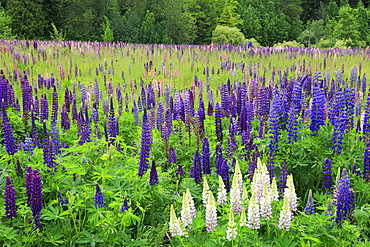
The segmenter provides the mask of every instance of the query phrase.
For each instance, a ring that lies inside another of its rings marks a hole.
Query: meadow
[[[223,45],[148,45],[104,42],[10,41],[0,40],[0,127],[0,235],[0,245],[5,246],[307,246],[370,246],[370,101],[368,80],[370,51],[366,49],[335,49],[268,47],[254,47],[251,43],[239,46]]]

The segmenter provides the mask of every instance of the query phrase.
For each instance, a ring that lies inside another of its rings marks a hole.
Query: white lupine
[[[233,177],[232,187],[230,191],[230,204],[231,208],[234,213],[240,213],[242,210],[242,203],[241,198],[242,194],[239,187],[238,181],[238,177],[236,176]]]
[[[192,227],[193,219],[195,216],[195,211],[194,202],[191,196],[190,191],[188,188],[187,191],[183,194],[183,198],[181,214],[181,219],[183,226],[184,227],[188,227],[190,230]]]
[[[271,183],[271,190],[270,188],[271,194],[271,201],[278,201],[279,196],[276,180],[276,178],[274,177]]]
[[[260,206],[261,216],[263,220],[267,220],[271,218],[272,218],[271,198],[271,196],[269,191],[268,184],[265,183],[264,185],[263,192],[263,196],[261,197]]]
[[[203,181],[203,185],[202,200],[205,206],[207,203],[208,193],[210,190],[206,177],[202,177],[204,178]]]
[[[195,219],[196,213],[195,208],[194,201],[191,195],[189,187],[186,191],[186,194],[187,200],[189,204],[190,213],[193,219],[194,217]]]
[[[287,192],[288,196],[288,201],[292,210],[295,211],[297,210],[297,196],[296,194],[294,185],[293,180],[293,176],[290,174],[287,179],[287,188],[285,188],[289,190],[284,190],[284,197],[287,195],[285,195]]]
[[[289,188],[285,188],[284,193],[284,201],[282,210],[281,210],[279,219],[279,223],[278,227],[281,229],[286,229],[286,231],[289,231],[292,217],[293,217],[293,212],[292,214],[291,207],[289,201],[289,192]]]
[[[248,227],[252,229],[259,229],[260,227],[260,208],[259,204],[257,200],[257,196],[255,192],[252,192],[252,194],[248,208]]]
[[[240,219],[240,225],[241,227],[246,226],[247,226],[247,220],[245,210],[243,207]]]
[[[177,218],[173,205],[171,205],[170,213],[169,230],[171,234],[171,236],[180,236],[184,235],[184,233],[181,226],[181,221]]]
[[[234,214],[231,208],[230,209],[229,216],[229,220],[228,224],[227,231],[226,230],[227,235],[226,237],[229,242],[237,237],[237,229],[236,224],[234,220]]]
[[[237,181],[240,191],[241,195],[243,192],[243,181],[242,174],[240,168],[239,163],[237,160],[236,162],[234,176],[237,177]]]
[[[206,222],[206,230],[209,231],[215,231],[215,227],[217,226],[217,210],[214,199],[213,193],[210,191],[209,190],[206,206],[206,216],[205,214]]]
[[[219,205],[226,204],[227,204],[227,192],[225,188],[225,185],[221,176],[219,176],[219,182],[218,193],[217,197],[218,195],[217,201]]]

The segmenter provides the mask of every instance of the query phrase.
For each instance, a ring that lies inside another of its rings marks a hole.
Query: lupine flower
[[[245,209],[243,206],[240,218],[240,222],[239,223],[240,227],[248,226],[247,225],[247,219],[245,211]]]
[[[336,221],[339,227],[342,227],[343,222],[347,219],[349,211],[351,196],[350,191],[350,180],[347,172],[346,169],[343,169],[342,175],[339,181],[336,200]]]
[[[67,196],[65,200],[64,199],[60,191],[58,189],[58,199],[59,203],[57,204],[62,205],[64,205],[69,203],[68,200]]]
[[[219,176],[219,185],[218,190],[217,201],[219,205],[223,205],[227,204],[227,191],[226,191],[224,183],[221,176]]]
[[[242,191],[240,191],[240,189],[238,181],[238,177],[234,175],[232,183],[232,187],[230,191],[230,205],[233,212],[239,214],[242,210],[242,203],[241,199],[242,195]]]
[[[279,223],[278,227],[281,229],[284,229],[284,227],[286,231],[289,231],[291,223],[293,216],[291,205],[289,201],[290,201],[290,197],[289,188],[285,188],[284,197],[283,207],[281,211],[280,212]]]
[[[203,177],[203,185],[202,200],[205,206],[207,202],[207,200],[209,195],[207,194],[211,191],[210,190],[206,177]]]
[[[94,184],[96,185],[96,192],[94,198],[94,202],[95,208],[104,208],[105,206],[104,201],[104,197],[100,187],[98,183]]]
[[[31,208],[33,220],[36,227],[40,227],[40,219],[42,207],[42,194],[43,196],[42,189],[42,183],[40,174],[37,169],[34,169],[31,173],[29,179],[29,204]]]
[[[293,181],[293,175],[291,174],[289,175],[288,176],[287,183],[287,187],[284,192],[284,197],[288,195],[289,202],[291,210],[296,211],[297,209],[297,196],[295,191],[295,187]]]
[[[270,109],[268,124],[269,134],[270,143],[269,144],[270,152],[274,152],[276,151],[278,147],[279,135],[279,128],[278,109],[277,103],[279,96],[280,95],[276,92],[273,99],[272,106]]]
[[[6,176],[6,184],[4,192],[5,206],[5,212],[6,218],[11,219],[11,220],[16,217],[17,217],[17,213],[16,198],[14,186],[9,176]]]
[[[315,73],[314,78],[314,86],[312,100],[312,105],[310,113],[311,113],[311,120],[310,129],[315,136],[320,128],[320,126],[324,126],[325,114],[325,96],[324,89],[320,88],[320,86],[322,82],[321,74],[319,73]]]
[[[222,146],[220,142],[219,141],[216,145],[216,163],[215,167],[216,169],[216,173],[219,175],[221,175],[221,168],[224,160],[222,154]]]
[[[271,201],[278,201],[279,197],[278,189],[277,188],[276,177],[275,177],[272,179],[270,191],[271,193]]]
[[[220,176],[221,176],[223,180],[225,185],[225,189],[228,191],[230,191],[230,171],[229,166],[226,160],[224,160],[221,167],[221,172]]]
[[[205,216],[206,220],[206,229],[208,232],[213,231],[215,231],[215,227],[217,226],[217,210],[214,199],[213,193],[210,191],[209,190],[206,206],[206,212]]]
[[[323,170],[323,174],[324,192],[327,194],[331,194],[332,192],[332,172],[332,165],[329,159],[327,158],[325,158],[324,163]]]
[[[187,189],[185,193],[184,191],[183,197],[181,215],[181,219],[183,227],[188,227],[190,230],[192,227],[193,217],[194,219],[196,215],[195,210],[194,202],[189,189]]]
[[[204,137],[202,144],[202,164],[203,174],[209,174],[211,173],[210,164],[210,157],[209,146],[209,142],[207,137]]]
[[[149,184],[152,185],[160,183],[158,181],[158,176],[156,168],[155,162],[153,159],[151,168],[150,173],[150,179]]]
[[[215,118],[216,134],[218,142],[222,142],[223,137],[222,128],[222,114],[221,109],[218,103],[216,103],[215,110]]]
[[[60,142],[59,131],[56,125],[56,122],[52,121],[51,124],[51,128],[50,135],[52,143],[52,148],[53,152],[55,155],[60,153]]]
[[[228,241],[232,241],[230,240],[236,239],[238,232],[237,234],[237,229],[236,224],[234,218],[234,214],[232,209],[230,207],[229,218],[228,225],[226,233],[227,233],[227,235],[226,237]]]
[[[346,118],[346,112],[342,111],[334,122],[334,128],[332,140],[332,147],[333,151],[332,155],[336,154],[334,153],[341,154],[343,148],[342,147],[342,143],[343,137],[345,130]]]
[[[148,160],[150,155],[150,151],[152,134],[152,129],[149,122],[145,121],[143,123],[142,130],[141,149],[140,154],[140,158],[138,176],[142,177],[144,174],[148,169]],[[144,115],[146,115],[145,113],[144,111]]]
[[[349,221],[353,221],[354,220],[353,215],[355,208],[355,194],[353,189],[351,187],[349,191],[348,209],[348,219]]]
[[[201,162],[201,158],[197,149],[196,152],[194,156],[194,161],[192,169],[193,171],[193,177],[195,181],[196,185],[197,184],[201,183],[202,175]]]
[[[16,173],[18,177],[23,177],[23,169],[18,159],[16,162]]]
[[[128,201],[126,197],[125,196],[123,203],[121,207],[120,212],[124,213],[126,211],[131,207],[128,205]]]
[[[364,159],[363,172],[363,176],[365,181],[370,182],[370,142],[369,140],[366,144],[364,151]]]
[[[33,139],[29,137],[28,132],[25,139],[24,150],[25,152],[31,155],[33,154],[33,151],[35,147],[35,145],[32,140]]]
[[[184,175],[184,173],[183,166],[179,164],[178,167],[176,174],[183,175]]]
[[[352,174],[356,175],[357,176],[361,176],[361,172],[359,167],[358,169],[355,161],[352,167]]]
[[[110,144],[113,144],[116,138],[117,134],[117,122],[115,117],[115,113],[113,103],[113,98],[111,98],[110,110],[109,113],[108,128],[109,140]]]
[[[184,233],[180,223],[182,222],[177,218],[174,208],[173,204],[171,204],[170,214],[169,229],[171,236],[182,236]]]
[[[309,191],[308,198],[305,209],[305,214],[308,215],[315,213],[315,208],[313,199],[312,194],[312,190],[310,189]]]
[[[173,164],[177,163],[177,160],[176,153],[173,147],[171,146],[169,149],[168,158],[168,162],[169,164]]]
[[[260,200],[260,210],[261,216],[263,220],[267,220],[271,218],[272,218],[272,214],[271,199],[271,195],[269,189],[269,184],[265,183],[264,182],[263,188],[263,192],[262,196]]]
[[[369,90],[368,95],[366,101],[365,111],[363,121],[363,125],[362,130],[363,128],[363,134],[367,136],[370,135],[370,92]]]
[[[279,179],[279,183],[278,181],[279,187],[279,199],[281,199],[283,198],[284,190],[285,190],[287,181],[288,173],[286,165],[286,161],[284,160],[281,166],[280,174]]]
[[[252,195],[249,202],[248,209],[248,228],[255,229],[259,229],[260,227],[260,206],[257,199],[257,195],[256,192],[252,191]]]
[[[56,87],[54,87],[54,90],[52,94],[52,121],[56,121],[57,120],[58,112],[58,92],[56,91]]]
[[[8,154],[9,155],[13,155],[17,152],[17,148],[15,142],[13,134],[13,132],[9,117],[8,118],[7,113],[4,105],[3,103],[2,110],[2,132],[3,134],[5,147]]]

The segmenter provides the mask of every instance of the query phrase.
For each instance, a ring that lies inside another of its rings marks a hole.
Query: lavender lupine
[[[33,221],[34,221],[35,226],[38,227],[40,226],[40,219],[42,207],[42,195],[43,197],[42,188],[42,183],[41,176],[38,170],[34,169],[31,173],[30,175],[29,186],[30,191],[29,192],[29,204],[31,208]]]
[[[100,187],[98,183],[95,183],[96,191],[94,197],[94,204],[95,208],[104,208],[105,206],[104,197]]]
[[[160,183],[158,181],[158,176],[156,168],[155,162],[153,159],[151,168],[150,173],[150,179],[149,184],[152,185]]]
[[[14,155],[18,150],[14,139],[12,126],[6,110],[4,105],[3,103],[2,110],[2,132],[4,140],[5,148],[8,155]]]
[[[15,189],[13,184],[9,176],[6,176],[6,185],[4,190],[5,212],[6,218],[11,219],[11,220],[16,217],[17,217],[17,211],[16,198]]]
[[[206,229],[208,232],[213,231],[215,231],[215,227],[217,226],[217,210],[213,194],[210,190],[208,193],[208,195],[207,202],[205,206],[206,206],[206,211],[205,215],[206,221]]]
[[[242,209],[242,193],[239,186],[238,178],[239,177],[234,175],[230,192],[230,204],[231,208],[234,213],[241,213]]]
[[[323,168],[323,179],[324,191],[326,194],[330,194],[333,192],[332,171],[332,166],[331,161],[327,158],[325,158]]]
[[[305,208],[305,214],[308,215],[315,213],[315,207],[312,194],[312,190],[310,188],[307,201]]]

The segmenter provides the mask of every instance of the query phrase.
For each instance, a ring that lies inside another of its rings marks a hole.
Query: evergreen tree
[[[346,40],[350,40],[353,41],[347,44],[348,45],[358,45],[358,41],[360,40],[360,33],[358,30],[358,24],[356,16],[356,10],[348,6],[342,6],[339,11],[339,19],[335,26],[333,31],[333,35],[336,39],[341,40],[341,39]]]
[[[238,25],[242,24],[244,22],[240,19],[240,15],[239,14],[235,12],[235,10],[237,7],[238,2],[235,0],[225,0],[223,10],[218,20],[218,23],[221,25],[231,27],[235,27]]]
[[[10,25],[12,21],[10,16],[6,15],[4,10],[1,6],[0,9],[0,39],[15,39],[15,37],[12,33],[12,28],[11,30]]]
[[[361,0],[358,2],[357,9],[357,22],[359,34],[359,40],[368,42],[370,41],[368,35],[369,37],[369,20],[367,12],[362,1]]]

